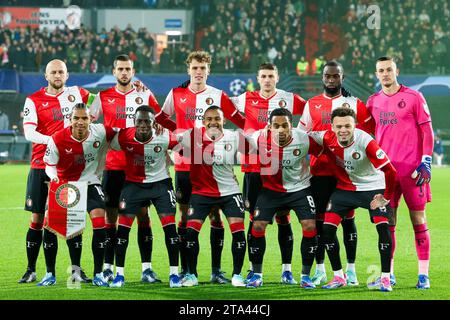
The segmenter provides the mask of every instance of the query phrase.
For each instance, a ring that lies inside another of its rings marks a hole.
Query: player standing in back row
[[[201,127],[205,110],[212,105],[218,106],[222,109],[224,116],[240,128],[244,128],[245,120],[236,108],[226,93],[206,84],[207,78],[210,72],[211,57],[206,51],[193,51],[186,60],[187,70],[190,77],[190,84],[184,88],[180,87],[171,90],[167,96],[161,111],[156,117],[157,122],[173,131],[177,128],[177,134],[193,128]],[[180,252],[182,272],[186,272],[185,237],[186,231],[187,215],[192,188],[190,177],[190,160],[175,153],[175,169],[176,173],[175,180],[177,198],[181,213],[181,220],[178,226],[178,232],[180,236]],[[210,215],[211,225],[211,234],[210,238],[211,244],[212,269],[211,282],[216,283],[226,283],[230,281],[224,277],[220,268],[224,237],[224,230],[220,215],[217,211],[212,218]],[[176,118],[176,126],[166,123],[174,113]]]
[[[81,102],[88,103],[89,97],[89,91],[76,86],[66,87],[65,84],[69,76],[66,65],[63,61],[54,59],[47,64],[45,72],[45,77],[48,82],[47,86],[27,97],[23,111],[24,115],[23,124],[26,139],[32,142],[32,153],[31,166],[27,182],[25,210],[32,212],[30,227],[26,236],[26,247],[28,262],[27,270],[18,283],[28,283],[36,281],[36,263],[39,253],[41,243],[43,242],[44,253],[46,258],[46,262],[52,260],[56,256],[57,244],[57,236],[47,230],[42,231],[45,208],[48,192],[48,187],[46,183],[49,179],[45,173],[45,165],[43,159],[47,144],[52,134],[70,125],[70,116],[74,105]],[[66,241],[69,248],[72,266],[73,281],[91,282],[80,267],[82,247],[82,236],[80,235]],[[43,285],[52,284],[44,281]]]
[[[103,123],[108,127],[124,129],[134,126],[134,117],[136,109],[142,105],[150,105],[157,113],[160,109],[158,103],[150,90],[141,91],[139,92],[132,81],[135,71],[133,67],[133,61],[126,55],[117,55],[113,63],[113,74],[116,79],[116,85],[108,89],[99,92],[91,107],[91,114],[96,120],[103,115]],[[124,151],[109,150],[106,157],[106,164],[102,182],[102,186],[106,196],[106,227],[107,241],[105,255],[104,277],[109,281],[113,281],[114,247],[117,241],[117,231],[116,227],[118,214],[119,197],[124,184],[126,163]],[[137,234],[142,266],[142,282],[148,283],[159,282],[151,266],[153,236],[147,209],[144,208],[136,214],[138,222],[138,230]]]
[[[342,83],[344,79],[344,71],[342,65],[335,61],[330,61],[325,64],[323,71],[322,80],[324,89],[323,93],[308,100],[298,126],[307,131],[322,131],[331,129],[331,115],[333,110],[340,107],[348,107],[355,111],[357,120],[357,127],[373,135],[375,123],[362,101],[357,98],[343,95],[344,91],[342,87]],[[329,199],[336,185],[336,179],[333,174],[328,158],[324,155],[317,157],[311,156],[311,172],[313,176],[311,179],[311,189],[317,208],[317,221],[316,225],[319,239],[321,235],[324,216]],[[348,285],[358,285],[359,283],[357,279],[355,265],[357,242],[357,233],[354,218],[355,213],[352,209],[342,221],[343,234],[347,257],[347,263],[346,278]],[[319,240],[319,247],[316,252],[316,270],[312,279],[315,285],[319,285],[327,281],[324,262],[325,254],[325,248],[322,247]]]
[[[280,108],[284,108],[288,110],[294,115],[301,115],[305,106],[306,101],[298,95],[293,93],[282,90],[276,88],[279,78],[277,67],[273,64],[269,63],[264,63],[259,66],[257,78],[260,87],[260,91],[246,92],[237,97],[231,98],[239,111],[245,114],[245,131],[252,130],[260,130],[265,128],[268,123],[269,114],[275,109]],[[250,221],[248,229],[248,238],[250,238],[256,201],[262,187],[259,158],[256,153],[242,156],[242,172],[245,172],[243,190],[244,201],[246,208],[250,214]],[[293,277],[291,266],[294,239],[290,221],[290,217],[289,212],[275,216],[278,227],[278,240],[281,253],[282,263],[282,271],[281,282],[285,284],[295,284],[297,283]],[[251,264],[247,280],[253,276],[253,268]]]
[[[382,57],[377,60],[376,67],[376,75],[380,82],[382,90],[368,98],[367,105],[376,121],[376,129],[375,136],[378,143],[388,155],[397,171],[397,180],[392,200],[390,204],[393,209],[393,214],[390,220],[390,230],[393,241],[392,250],[391,273],[391,283],[395,285],[395,279],[393,271],[393,263],[395,248],[395,229],[397,218],[397,210],[402,193],[408,208],[415,235],[415,242],[419,263],[417,289],[430,289],[430,284],[428,276],[430,249],[430,239],[425,212],[426,203],[431,201],[431,191],[429,183],[431,179],[431,167],[433,147],[433,132],[429,108],[422,94],[398,83],[397,78],[399,71],[395,62],[392,57]]]

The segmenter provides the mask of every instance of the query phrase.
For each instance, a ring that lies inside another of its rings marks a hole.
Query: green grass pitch
[[[370,291],[366,288],[366,281],[380,270],[376,228],[370,223],[368,212],[364,210],[358,210],[356,217],[359,238],[356,265],[358,277],[361,284],[357,287],[348,287],[333,291],[318,289],[309,291],[301,289],[297,286],[284,286],[279,283],[281,272],[281,261],[277,238],[277,226],[270,226],[267,231],[267,248],[264,260],[264,286],[255,290],[243,288],[235,288],[230,285],[209,285],[210,268],[209,223],[205,223],[200,236],[199,275],[199,287],[172,289],[168,287],[168,261],[161,224],[152,208],[151,213],[153,224],[154,241],[152,266],[164,283],[155,285],[145,285],[140,283],[141,266],[136,237],[136,224],[132,229],[125,268],[126,286],[120,289],[99,288],[83,284],[80,289],[70,289],[67,285],[69,261],[67,246],[63,240],[59,238],[59,248],[57,260],[57,285],[46,288],[37,288],[36,283],[19,285],[17,281],[26,269],[25,235],[29,224],[29,213],[23,210],[28,165],[0,165],[0,212],[1,220],[0,243],[0,299],[7,300],[104,300],[118,299],[123,300],[170,300],[185,299],[208,300],[212,299],[231,300],[247,299],[320,300],[370,300],[389,299],[412,300],[416,299],[445,300],[450,299],[449,281],[450,269],[450,221],[448,209],[450,194],[447,184],[450,180],[450,168],[434,168],[432,181],[433,201],[428,207],[427,214],[431,237],[431,256],[430,269],[431,289],[427,291],[420,291],[414,288],[417,278],[417,258],[415,250],[413,232],[405,204],[400,207],[397,231],[397,244],[395,270],[398,283],[392,293],[386,293]],[[293,216],[292,223],[295,237],[293,263],[293,274],[298,280],[301,268],[300,249],[301,229],[297,219]],[[84,246],[82,258],[82,267],[91,276],[93,265],[90,243],[92,234],[89,222],[84,237]],[[222,261],[222,268],[229,277],[232,270],[231,245],[231,236],[226,223],[226,235]],[[37,266],[38,280],[44,275],[45,267],[43,253],[41,249]],[[345,268],[345,251],[341,240],[341,254]],[[239,168],[234,169],[241,183],[243,178]],[[332,276],[331,268],[327,262],[328,278]],[[244,276],[248,263],[247,257],[243,269]],[[338,238],[342,239],[340,229]]]

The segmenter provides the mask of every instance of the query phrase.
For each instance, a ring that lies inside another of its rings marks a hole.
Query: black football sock
[[[356,227],[355,220],[354,218],[350,219],[343,219],[341,223],[343,228],[343,233],[344,243],[346,251],[347,261],[349,263],[354,263],[356,258],[357,242],[357,231]]]
[[[318,241],[318,247],[315,254],[317,255],[315,257],[317,265],[318,264],[322,264],[324,263],[325,255],[325,249],[320,239],[321,239],[323,226],[323,221],[321,220],[316,220],[317,237]]]
[[[80,267],[81,265],[82,245],[82,235],[79,235],[73,238],[69,239],[66,240],[66,241],[69,251],[70,258],[71,260],[72,266],[76,266]]]
[[[240,274],[241,272],[245,256],[246,249],[246,245],[245,232],[243,231],[237,231],[232,234],[232,245],[233,267],[233,275],[236,274]]]
[[[171,224],[167,225],[163,228],[165,236],[165,242],[168,253],[169,259],[169,265],[172,266],[178,266],[179,262],[179,237],[177,234],[175,224]]]
[[[139,249],[142,263],[149,262],[151,262],[152,258],[153,240],[153,236],[151,227],[148,221],[144,222],[143,223],[139,222],[137,234],[138,240]]]
[[[392,241],[390,232],[389,227],[387,223],[380,223],[376,226],[379,237],[378,243],[379,247],[379,251],[381,260],[381,267],[383,273],[390,273],[391,251]]]
[[[342,269],[341,261],[339,254],[340,249],[338,240],[336,234],[337,227],[333,225],[328,224],[324,224],[323,227],[321,239],[323,245],[328,254],[333,271],[336,271]]]
[[[250,260],[253,265],[253,271],[256,273],[262,273],[262,269],[263,259],[265,253],[266,247],[266,239],[263,231],[258,232],[252,229],[252,236],[249,242],[249,254]]]
[[[197,276],[197,263],[199,251],[199,245],[198,238],[199,232],[191,228],[188,228],[186,234],[186,251],[188,266],[188,272]]]
[[[35,272],[36,268],[36,262],[38,258],[39,253],[41,244],[42,244],[43,234],[42,226],[41,224],[39,229],[34,229],[30,227],[26,235],[26,250],[28,263],[27,268],[32,271]]]
[[[223,226],[219,228],[211,225],[210,237],[211,255],[211,261],[212,273],[217,273],[220,271],[221,265],[221,260],[224,242],[224,230]]]
[[[278,241],[280,249],[282,261],[283,264],[291,264],[292,260],[293,248],[294,239],[293,241],[293,234],[291,225],[290,223],[288,224],[278,224]]]
[[[305,234],[305,232],[304,232],[301,243],[302,268],[302,274],[309,275],[310,273],[311,268],[313,264],[315,256],[315,252],[317,248],[318,245],[317,238],[315,230],[314,232],[310,232],[310,234]]]
[[[105,228],[100,228],[102,229],[94,229],[93,231],[93,235],[91,247],[92,248],[94,263],[94,275],[101,272],[103,267],[105,249],[106,233]]]
[[[178,226],[179,246],[181,268],[181,273],[186,273],[188,269],[187,257],[186,248],[186,235],[187,229],[185,225],[183,225],[183,227],[180,223]]]
[[[117,232],[116,242],[115,247],[116,267],[124,267],[127,247],[128,247],[129,239],[130,228],[125,226],[119,225]]]
[[[115,249],[114,249],[116,242],[117,229],[115,224],[106,224],[106,230],[105,228],[106,234],[106,244],[105,249],[104,262],[107,264],[114,265],[114,253]]]
[[[56,258],[58,248],[58,244],[57,237],[54,233],[51,232],[46,229],[44,229],[43,239],[43,243],[44,253],[46,265],[46,270],[56,276],[55,272]]]

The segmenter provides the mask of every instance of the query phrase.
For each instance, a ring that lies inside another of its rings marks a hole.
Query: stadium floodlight
[[[165,31],[165,34],[169,36],[180,36],[182,35],[181,31],[173,30],[169,30]]]

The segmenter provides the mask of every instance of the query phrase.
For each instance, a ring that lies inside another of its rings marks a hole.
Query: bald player
[[[45,165],[43,159],[47,144],[52,134],[70,125],[70,119],[72,108],[78,103],[89,103],[93,98],[87,90],[74,86],[69,87],[65,85],[69,75],[66,65],[63,61],[55,59],[49,62],[46,67],[45,75],[48,85],[40,89],[26,98],[23,110],[24,117],[23,123],[25,138],[32,143],[32,150],[31,167],[28,176],[26,194],[25,210],[31,212],[31,221],[26,237],[26,248],[28,263],[27,270],[18,283],[30,283],[36,281],[36,263],[39,253],[39,246],[43,243],[45,257],[47,261],[56,255],[57,245],[57,239],[55,234],[43,229],[43,222],[48,190],[47,183],[49,179],[45,172]],[[81,235],[67,240],[72,266],[72,281],[91,282],[80,268],[82,244],[82,239]],[[41,285],[52,285],[48,283]]]

